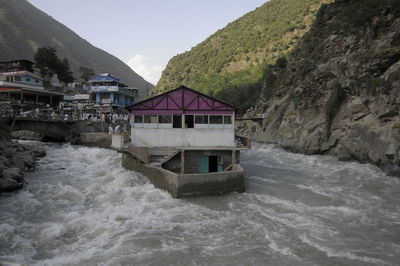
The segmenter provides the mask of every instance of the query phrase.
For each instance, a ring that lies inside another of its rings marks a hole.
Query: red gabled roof
[[[172,110],[195,111],[233,111],[236,109],[230,105],[216,99],[194,90],[184,86],[181,87],[150,98],[137,103],[126,108],[131,111],[136,110]]]

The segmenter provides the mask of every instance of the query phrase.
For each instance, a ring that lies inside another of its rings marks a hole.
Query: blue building
[[[118,106],[125,107],[131,105],[135,102],[135,98],[137,98],[138,92],[138,88],[130,88],[122,82],[118,78],[114,77],[110,74],[106,73],[107,74],[102,74],[88,81],[90,85],[90,89],[92,100],[98,104],[109,104],[113,106]]]
[[[0,81],[13,83],[14,85],[19,84],[27,86],[31,88],[43,88],[43,81],[41,77],[33,73],[33,62],[23,59],[25,60],[20,60],[0,62]]]

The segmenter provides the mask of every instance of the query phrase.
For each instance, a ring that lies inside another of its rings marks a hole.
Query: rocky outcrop
[[[266,76],[261,99],[253,109],[248,111],[247,117],[263,117],[262,122],[238,122],[238,134],[246,135],[257,141],[274,142],[291,151],[309,154],[332,154],[343,160],[356,160],[377,165],[389,174],[400,176],[400,20],[400,8],[396,1],[368,1],[368,5],[361,1],[340,0],[321,8],[313,27],[303,40],[298,48],[288,59],[287,65],[283,68],[276,66]]]
[[[0,192],[8,192],[16,190],[22,188],[25,182],[24,178],[24,171],[33,169],[36,161],[40,158],[46,156],[46,151],[39,149],[34,149],[26,147],[16,142],[4,138],[0,140]]]

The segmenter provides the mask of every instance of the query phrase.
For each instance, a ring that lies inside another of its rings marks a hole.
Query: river
[[[311,156],[289,153],[270,145],[256,144],[253,149],[242,154],[242,164],[245,170],[246,193],[234,193],[223,196],[174,199],[167,193],[156,188],[142,175],[122,168],[120,155],[116,151],[77,146],[28,142],[25,145],[40,145],[46,149],[48,155],[40,160],[35,171],[26,174],[27,187],[19,192],[0,195],[0,260],[12,261],[30,265],[395,265],[400,263],[400,182],[398,178],[387,176],[374,166],[338,161],[330,156]]]

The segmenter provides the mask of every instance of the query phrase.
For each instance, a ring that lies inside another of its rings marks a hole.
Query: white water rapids
[[[0,260],[12,261],[28,265],[400,265],[400,178],[387,176],[374,166],[341,162],[327,156],[310,156],[288,153],[272,146],[258,144],[253,150],[242,153],[242,164],[245,170],[246,193],[234,193],[224,196],[183,199],[174,199],[166,192],[156,189],[143,175],[121,168],[121,154],[110,150],[77,146],[36,143],[26,143],[45,147],[48,156],[42,158],[34,172],[26,174],[27,187],[19,192],[0,194]]]

